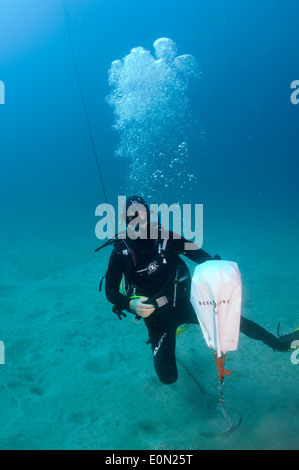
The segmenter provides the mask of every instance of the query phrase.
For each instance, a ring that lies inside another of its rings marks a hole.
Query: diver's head
[[[150,215],[150,211],[148,206],[145,200],[140,196],[130,196],[126,201],[125,211],[124,218],[126,222],[126,226],[127,225],[133,220],[137,217],[139,216],[140,219],[146,223],[149,221]]]

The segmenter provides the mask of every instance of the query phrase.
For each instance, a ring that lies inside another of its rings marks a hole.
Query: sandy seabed
[[[192,450],[203,449],[299,449],[299,366],[291,363],[291,353],[276,353],[260,343],[241,335],[238,352],[228,353],[226,365],[232,375],[226,378],[224,389],[225,405],[234,424],[243,417],[242,425],[226,439],[202,437],[201,432],[217,432],[226,428],[227,424],[217,407],[218,400],[217,373],[212,351],[206,346],[199,327],[193,326],[177,338],[179,380],[171,386],[162,385],[155,375],[145,324],[135,324],[130,314],[120,322],[102,293],[98,293],[98,285],[106,270],[110,249],[95,255],[90,243],[73,240],[71,244],[36,239],[18,246],[1,248],[1,267],[0,298],[1,314],[0,339],[5,345],[5,365],[0,365],[0,449]],[[278,235],[270,240],[265,233],[253,237],[247,233],[247,241],[236,233],[233,238],[210,237],[208,250],[238,263],[243,278],[243,315],[275,333],[279,320],[283,334],[299,327],[297,302],[299,291],[296,275],[299,267],[297,237],[290,238],[277,249]],[[205,391],[203,394],[183,363]]]

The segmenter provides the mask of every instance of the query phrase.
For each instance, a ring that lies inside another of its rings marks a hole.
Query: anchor
[[[224,405],[224,395],[223,391],[224,381],[224,375],[230,375],[230,372],[224,369],[225,355],[222,355],[219,359],[215,351],[214,355],[218,369],[219,377],[219,386],[218,384],[219,392],[219,408],[222,413],[228,424],[228,428],[220,432],[212,433],[207,432],[201,433],[201,436],[211,438],[216,437],[220,437],[225,438],[232,434],[236,430],[238,429],[244,419],[241,417],[236,425],[233,425],[228,413]]]

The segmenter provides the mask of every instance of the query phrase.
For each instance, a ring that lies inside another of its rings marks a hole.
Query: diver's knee
[[[162,383],[166,385],[170,385],[176,382],[178,378],[178,374],[176,372],[175,374],[171,374],[164,375],[158,374],[159,379]]]

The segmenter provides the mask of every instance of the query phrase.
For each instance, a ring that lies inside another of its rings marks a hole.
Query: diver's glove
[[[145,303],[148,299],[147,297],[139,296],[134,296],[133,298],[132,296],[129,304],[129,308],[136,314],[141,317],[145,318],[152,314],[155,309],[154,306],[149,304],[145,304]]]
[[[125,317],[127,316],[121,309],[116,306],[113,306],[113,313],[114,313],[118,316],[119,320],[122,320],[122,316]]]
[[[212,259],[215,260],[221,260],[221,259],[220,255],[216,254],[215,257],[214,255]]]

